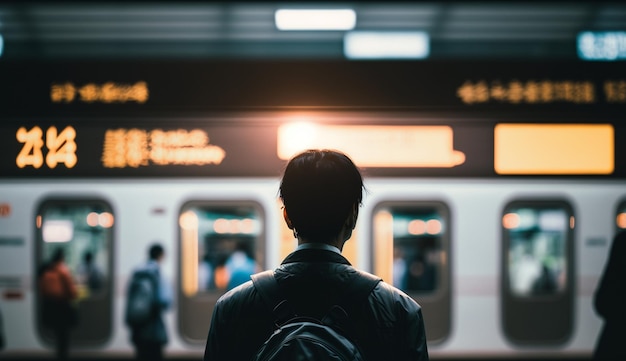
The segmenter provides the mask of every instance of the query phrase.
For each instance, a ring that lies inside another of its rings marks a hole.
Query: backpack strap
[[[272,312],[275,318],[275,325],[278,327],[293,318],[297,316],[294,310],[283,295],[275,278],[273,270],[268,270],[255,274],[251,276],[255,288],[260,295],[266,305]]]

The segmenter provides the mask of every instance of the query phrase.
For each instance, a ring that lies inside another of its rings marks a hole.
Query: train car
[[[21,359],[51,354],[51,332],[42,325],[36,270],[59,248],[64,248],[79,291],[79,322],[71,334],[72,355],[88,358],[131,357],[133,351],[123,317],[128,279],[133,269],[146,260],[148,247],[158,241],[167,251],[162,273],[172,286],[176,301],[165,317],[170,339],[165,352],[168,357],[200,358],[216,298],[237,284],[230,265],[235,258],[247,264],[250,273],[275,267],[297,244],[282,219],[278,188],[282,168],[290,157],[306,148],[332,148],[347,152],[363,170],[367,189],[355,232],[343,252],[356,267],[376,274],[405,291],[423,307],[431,358],[553,358],[584,359],[590,357],[603,322],[593,309],[593,297],[615,234],[626,227],[626,126],[621,122],[626,104],[626,83],[615,64],[478,62],[217,61],[157,62],[7,63],[0,69],[2,106],[0,128],[0,304],[7,344],[1,355]],[[102,275],[96,287],[81,277],[80,270],[87,252]]]

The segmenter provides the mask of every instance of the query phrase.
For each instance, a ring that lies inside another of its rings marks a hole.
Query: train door
[[[112,318],[113,264],[112,259],[114,242],[113,237],[114,216],[111,208],[106,201],[95,199],[47,199],[39,205],[35,221],[36,233],[35,264],[37,268],[36,276],[40,273],[56,253],[60,251],[64,253],[64,260],[71,273],[78,295],[75,305],[77,309],[76,325],[71,332],[71,345],[79,347],[92,347],[102,345],[110,339],[112,332]],[[53,343],[53,334],[51,328],[43,321],[41,292],[35,287],[37,314],[37,328],[42,341],[50,347]]]
[[[514,344],[529,345],[562,344],[570,337],[573,327],[573,307],[575,276],[574,271],[574,232],[575,220],[571,206],[563,201],[540,200],[536,201],[519,200],[509,203],[504,210],[502,218],[503,235],[501,284],[502,320],[505,336]]]
[[[372,227],[372,268],[375,274],[402,290],[417,301],[422,307],[428,342],[433,343],[441,342],[449,336],[451,320],[450,249],[450,213],[445,203],[421,201],[407,202],[382,202],[374,208]]]
[[[191,343],[205,344],[214,305],[218,298],[227,291],[251,279],[249,275],[266,269],[264,215],[261,206],[255,202],[245,201],[230,202],[190,201],[182,207],[179,218],[180,236],[179,241],[180,269],[178,316],[180,332],[184,339]]]

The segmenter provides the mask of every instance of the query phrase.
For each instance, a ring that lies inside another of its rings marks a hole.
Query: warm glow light
[[[351,155],[354,162],[360,167],[454,167],[465,162],[465,154],[454,149],[453,142],[453,129],[448,126],[342,126],[302,124],[289,124],[279,126],[278,135],[277,153],[280,159],[286,160],[304,150],[312,148],[322,148],[339,150]]]
[[[42,224],[42,217],[41,215],[37,215],[36,218],[36,226],[37,228],[41,228]]]
[[[182,229],[187,230],[197,230],[199,222],[196,213],[192,211],[187,211],[180,215],[179,220],[179,224]]]
[[[614,170],[614,130],[612,125],[606,124],[498,124],[495,128],[494,167],[497,174],[611,174]]]
[[[374,273],[388,282],[393,281],[393,246],[394,240],[393,223],[393,216],[388,210],[381,210],[375,214],[373,227],[374,237],[374,247],[375,251],[372,256],[374,257]]]
[[[216,233],[221,234],[228,233],[230,229],[230,224],[228,220],[223,218],[219,218],[214,221],[213,228]]]
[[[111,213],[107,212],[104,212],[98,215],[98,223],[101,227],[105,228],[109,228],[113,226],[114,222],[114,217]]]
[[[626,229],[626,212],[621,212],[623,213],[618,214],[616,218],[616,222],[618,227],[624,229]]]
[[[385,32],[363,31],[353,31],[345,34],[344,39],[344,55],[350,59],[383,59],[387,58],[410,59],[422,59],[428,57],[429,53],[429,38],[427,33],[418,31],[408,32]]]
[[[520,217],[517,213],[508,213],[503,216],[502,221],[503,227],[507,229],[514,229],[520,226],[521,222]]]
[[[280,9],[275,12],[275,21],[276,27],[280,30],[349,30],[354,28],[356,24],[356,13],[351,9]]]
[[[574,229],[575,225],[575,218],[574,216],[570,216],[569,222],[570,224],[570,228],[573,229]]]
[[[426,231],[426,222],[420,219],[416,219],[411,221],[408,223],[408,233],[414,235],[423,235]]]
[[[254,220],[249,218],[244,218],[246,219],[241,220],[240,228],[242,233],[246,234],[250,234],[254,232],[254,228],[255,224],[254,225]]]
[[[198,230],[199,222],[197,214],[193,211],[189,210],[181,214],[179,218],[179,224],[181,228],[181,256],[182,266],[181,270],[182,274],[182,289],[184,294],[188,297],[194,296],[198,291],[198,279],[199,241]]]
[[[87,215],[86,220],[87,223],[90,227],[94,227],[98,226],[99,218],[99,216],[97,212],[91,212]]]
[[[426,232],[429,234],[433,235],[441,233],[442,229],[442,222],[436,219],[431,219],[426,222]]]

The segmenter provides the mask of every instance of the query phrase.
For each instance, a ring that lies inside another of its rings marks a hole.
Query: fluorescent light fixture
[[[428,57],[430,49],[429,44],[429,37],[427,33],[419,31],[405,32],[385,32],[363,31],[353,31],[345,34],[344,39],[344,55],[350,59],[423,59]]]
[[[68,220],[50,220],[43,223],[42,233],[43,241],[47,243],[62,243],[71,241],[73,237],[73,222]]]
[[[626,59],[626,31],[602,32],[596,32],[586,31],[578,34],[577,41],[577,49],[579,57],[584,60],[600,60],[609,61]]]
[[[356,14],[354,10],[350,9],[280,9],[275,12],[275,21],[276,25],[279,30],[295,30],[299,31],[308,30],[352,30],[356,24]]]
[[[3,52],[3,38],[1,34],[0,35],[0,57],[2,56]]]

